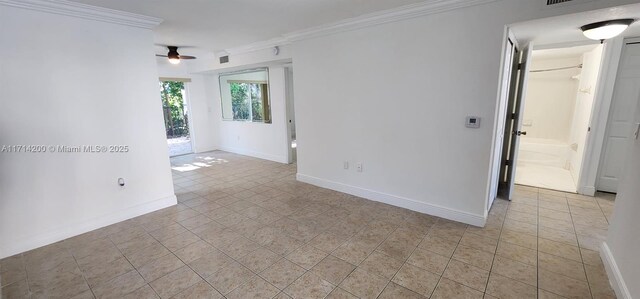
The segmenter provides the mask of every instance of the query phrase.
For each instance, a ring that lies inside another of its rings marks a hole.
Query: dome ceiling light
[[[602,42],[607,39],[615,37],[619,35],[627,29],[635,20],[633,19],[618,19],[614,20],[611,20],[593,23],[586,25],[582,26],[581,29],[586,37],[593,40],[599,40]]]

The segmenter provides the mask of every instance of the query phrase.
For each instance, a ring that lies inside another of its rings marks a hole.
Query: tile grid
[[[489,271],[490,274],[488,275],[491,275],[495,262],[496,256],[498,256],[497,251],[497,246],[499,246],[499,242],[500,242],[498,239],[498,245],[496,245],[496,254],[493,255],[492,261],[491,268]],[[506,214],[505,217],[501,217],[502,219],[500,222],[500,232],[501,230],[501,233],[504,228],[504,223],[506,219]],[[489,282],[490,276],[489,276],[486,282],[485,287],[485,293],[487,289],[488,291],[489,286]]]
[[[176,183],[176,192],[182,195],[189,194],[197,194],[191,192],[195,191],[198,192],[197,183],[192,185],[192,182],[198,182],[195,180],[206,182],[212,182],[207,178],[211,178],[211,176],[204,175],[203,177],[202,173],[195,172],[191,175],[181,175],[174,170],[174,179]],[[419,242],[414,242],[415,244],[408,254],[405,255],[401,265],[392,276],[392,278],[387,280],[384,286],[378,294],[379,297],[391,286],[394,279],[403,267],[410,265],[409,260],[417,251],[420,243],[424,242],[429,235],[434,231],[434,227],[441,223],[449,223],[448,221],[442,220],[436,220],[429,224],[429,229],[422,233]],[[359,269],[365,261],[380,249],[385,242],[390,241],[390,238],[397,232],[399,232],[402,225],[397,225],[396,221],[393,231],[387,233],[383,240],[379,241],[373,250],[369,250],[365,257],[360,260],[351,271],[336,284],[332,284],[333,288],[333,291],[337,290],[347,278],[351,276],[355,271]],[[155,230],[148,230],[142,225],[146,235],[148,235],[156,242],[172,255],[181,261],[183,265],[178,268],[183,268],[185,265],[191,271],[198,275],[200,282],[204,281],[207,282],[210,287],[215,288],[207,279],[209,277],[204,277],[182,258],[173,252],[183,249],[190,244],[172,251],[158,238],[150,234],[165,227],[152,227],[159,229]],[[463,238],[466,233],[473,234],[481,238],[488,238],[470,231],[467,226],[464,226],[463,232],[457,240],[453,250],[447,261],[441,274],[433,273],[439,276],[433,287],[429,292],[429,295],[434,294],[441,282],[445,272],[449,267],[452,260],[456,259],[455,253],[460,245]],[[193,205],[193,207],[185,205],[188,201],[197,199],[203,197],[200,195],[191,197],[191,195],[188,196],[179,196],[183,198],[180,203],[181,208],[171,209],[164,211],[171,211],[177,214],[181,211],[195,211],[196,213],[185,219],[179,220],[176,219],[172,224],[176,224],[183,227],[181,223],[204,214],[193,209],[202,205]],[[495,209],[504,207],[504,213],[501,212],[491,213],[492,216],[500,221],[500,227],[497,242],[495,246],[497,248],[502,240],[502,236],[501,232],[505,229],[505,220],[507,219],[506,215],[510,209],[508,203],[497,200],[496,204],[493,209]],[[341,246],[357,239],[360,233],[366,230],[373,221],[369,221],[364,224],[348,238],[343,240],[342,244],[334,248],[329,252],[324,252],[327,254],[321,259],[323,260],[335,253]],[[111,243],[126,260],[129,265],[135,270],[138,275],[141,275],[138,267],[134,267],[133,263],[127,255],[109,236],[114,235],[115,234],[107,234],[105,238]],[[496,261],[496,257],[498,254],[494,248],[488,276],[484,285],[485,292],[487,292],[489,287],[491,277],[490,276],[494,274],[493,272]],[[254,269],[249,269],[253,274],[261,278],[266,280],[263,273],[271,267],[284,259],[292,252],[298,249],[295,249],[284,255],[279,255],[278,259],[275,263],[271,263],[266,270],[254,272]],[[233,159],[238,160],[245,160],[246,158],[234,155],[230,155],[222,153],[216,152],[215,156],[229,156],[229,166],[233,163]],[[242,265],[242,264],[239,260],[246,255],[244,255],[238,258],[231,257],[224,252],[223,248],[219,248],[213,244],[209,244],[214,248],[220,251],[221,254],[232,260],[237,262]],[[299,193],[306,194],[312,194],[320,188],[310,187],[310,192],[302,191],[304,192],[294,191],[292,194],[299,197]],[[309,273],[314,275],[313,268],[320,262],[318,262],[308,269],[304,268],[304,273],[297,278],[299,279]],[[245,170],[252,167],[252,163],[256,161],[252,159],[246,159],[250,162],[238,163],[248,167],[241,167]],[[251,187],[264,186],[274,182],[268,180],[262,183],[258,183],[254,185],[250,184],[246,185]],[[365,206],[370,205],[375,208],[390,208],[380,204],[378,204],[365,202]],[[280,289],[272,285],[271,286],[277,289],[280,294],[295,282],[294,280],[280,290]],[[539,272],[536,276],[537,287],[536,291],[539,296],[540,289]],[[234,173],[234,178],[229,180],[229,181],[246,179],[247,178]],[[536,257],[538,268],[540,267],[540,251],[536,249]],[[221,205],[221,207],[228,207],[244,199],[238,198],[238,200],[233,202],[229,202],[225,205]],[[185,228],[187,232],[194,233],[193,229],[201,228],[209,224],[205,224],[194,228]],[[601,213],[605,213],[600,202],[596,199],[595,201]],[[310,239],[302,243],[304,245],[296,247],[299,248],[308,246],[313,238],[308,238]],[[244,285],[240,284],[233,289],[228,291],[227,296]],[[89,285],[89,281],[83,271],[82,276],[85,284]],[[78,260],[75,255],[72,254],[76,267],[80,267]],[[183,164],[177,159],[172,159],[174,166]],[[88,289],[91,293],[90,297],[96,296],[92,286]],[[536,214],[540,215],[540,205],[536,205]],[[575,224],[572,217],[571,222],[574,232],[576,232]],[[196,233],[198,240],[209,243]],[[391,210],[396,211],[402,211],[402,209],[390,207]],[[160,295],[152,286],[151,288],[156,296]],[[290,171],[283,176],[290,176],[295,172]],[[241,188],[240,190],[236,188],[231,190],[243,192],[242,190],[250,190]],[[580,247],[580,257],[584,260],[582,249]],[[536,201],[539,201],[538,194],[540,193],[536,189]],[[150,281],[146,281],[143,287],[153,283]],[[228,226],[222,225],[227,229],[235,226],[235,224]],[[583,271],[587,271],[585,264],[582,262]],[[279,219],[288,218],[292,215],[286,215]],[[22,263],[27,271],[27,282],[28,280],[28,272],[26,269],[26,263]],[[174,272],[172,272],[159,278],[160,279],[169,275]],[[589,289],[590,295],[594,296],[590,287]],[[537,226],[537,230],[540,230],[539,220]],[[216,219],[212,219],[211,222],[216,223]],[[536,243],[536,248],[539,246],[538,241]],[[183,162],[185,157],[180,157]],[[264,162],[259,165],[264,167]],[[265,164],[270,167],[275,165]],[[260,248],[264,248],[265,246],[260,245]],[[570,212],[572,207],[568,206]],[[139,266],[142,267],[148,265],[148,264]],[[3,286],[3,295],[4,291],[5,286]],[[135,224],[134,222],[130,222],[130,224]],[[147,246],[141,249],[149,248]],[[424,271],[429,271],[425,269],[421,269]],[[193,283],[189,288],[195,285]],[[193,157],[189,157],[189,159],[193,159]],[[528,190],[527,188],[523,188],[524,190]],[[539,219],[537,215],[535,219]],[[539,240],[539,236],[535,239]],[[192,244],[198,242],[198,241],[191,243]],[[318,235],[317,232],[314,237]],[[269,225],[273,224],[272,221]],[[351,295],[355,296],[352,292]]]
[[[573,221],[573,217],[572,213],[569,213],[569,217],[571,218],[571,224],[573,228],[574,231],[577,232],[577,230],[575,226],[575,222]],[[587,270],[585,266],[583,262],[581,265],[583,270],[586,276]],[[590,286],[589,288],[589,294],[590,294],[593,299],[594,297],[593,293]],[[579,250],[580,257],[583,261],[584,259],[582,255],[582,250]],[[602,211],[599,205],[598,206],[598,207],[602,213]],[[571,211],[571,207],[569,205],[569,211]],[[588,277],[587,278],[588,280]]]

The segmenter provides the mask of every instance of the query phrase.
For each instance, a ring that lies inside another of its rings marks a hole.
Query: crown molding
[[[498,0],[429,0],[422,2],[403,6],[396,8],[381,11],[318,26],[285,34],[280,37],[243,46],[227,49],[218,53],[235,54],[242,54],[288,44],[297,41],[319,37],[378,25],[393,22],[414,18],[427,15],[440,13],[457,9],[489,3]]]
[[[498,0],[432,0],[403,6],[396,8],[368,14],[332,23],[290,33],[283,35],[291,42],[313,38],[332,34],[374,26],[382,24],[400,21],[427,15],[440,13],[467,7],[493,2]]]
[[[161,23],[163,20],[158,18],[131,13],[105,8],[64,0],[0,0],[0,5],[8,6],[43,12],[69,16],[98,21],[129,26],[148,29],[152,29]]]
[[[291,43],[287,38],[283,37],[276,38],[264,41],[261,41],[238,47],[227,49],[223,51],[218,52],[217,54],[222,54],[222,56],[226,55],[230,55],[246,53],[272,48],[276,46],[281,46],[286,45]]]

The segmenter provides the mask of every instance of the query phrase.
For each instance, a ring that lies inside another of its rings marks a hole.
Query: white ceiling
[[[617,7],[561,16],[530,21],[521,23],[514,24],[510,26],[518,41],[523,42],[533,42],[535,46],[563,43],[589,41],[583,35],[580,27],[587,24],[606,20],[626,18],[640,19],[640,4],[634,4]],[[633,37],[640,36],[640,22],[636,22],[622,34],[626,37]]]
[[[76,2],[161,18],[165,20],[155,31],[155,43],[165,45],[190,46],[195,48],[186,48],[178,51],[184,55],[218,51],[278,37],[283,34],[374,12],[420,2],[424,0],[258,0],[71,0]],[[166,50],[159,46],[158,53],[165,54]]]

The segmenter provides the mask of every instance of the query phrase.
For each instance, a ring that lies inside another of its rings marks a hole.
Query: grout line
[[[591,289],[591,285],[589,282],[585,265],[584,264],[584,259],[582,255],[582,251],[580,245],[580,243],[578,239],[578,235],[573,218],[573,214],[571,211],[571,206],[569,206],[569,214],[571,218],[571,223],[574,229],[574,234],[576,238],[576,242],[578,246],[578,251],[580,255],[581,259],[581,263],[587,283],[587,287],[588,287],[591,298],[593,298],[593,293]]]
[[[152,287],[150,286],[150,282],[147,282],[137,269],[126,256],[109,237],[109,235],[106,236],[106,237],[118,251],[119,251],[123,258],[125,258],[127,261],[132,267],[138,274],[143,280],[145,283],[145,285],[149,285],[153,292],[160,297],[156,290]],[[107,282],[130,272],[131,271],[129,271],[125,273],[112,278],[107,281]],[[155,240],[155,238],[148,233],[144,228],[144,227],[140,226],[145,232],[147,234],[152,238]],[[145,286],[143,286],[131,292],[132,293]],[[145,248],[139,249],[142,250],[148,247],[143,247]],[[160,245],[165,246],[163,245],[159,241]],[[154,261],[158,260],[159,259],[155,259]],[[94,296],[95,298],[95,293]]]
[[[33,295],[33,291],[31,289],[31,284],[29,278],[29,274],[27,270],[27,266],[25,254],[23,253],[21,253],[22,260],[23,266],[25,273],[25,281],[26,279],[28,293],[30,297]],[[13,282],[16,283],[18,282]],[[76,263],[77,265],[77,262]]]
[[[586,274],[586,269],[584,263],[584,259],[582,256],[582,252],[578,238],[578,234],[575,225],[573,218],[573,214],[571,209],[571,205],[569,205],[569,213],[568,213],[571,219],[571,224],[574,230],[574,236],[575,236],[579,254],[580,254],[581,259],[580,263],[582,267],[583,273],[584,273],[591,298],[593,298],[593,294],[591,290],[591,287],[588,281],[588,278]],[[557,273],[556,274],[564,276],[564,275]]]
[[[540,230],[541,225],[540,224],[540,195],[539,190],[538,188],[538,192],[536,200],[537,200],[537,206],[538,206],[537,210],[536,229],[537,233],[536,240],[536,288],[537,298],[541,297],[540,296],[540,265],[539,258],[540,260],[539,254],[540,250],[539,246]],[[565,197],[565,202],[567,202],[567,209],[569,209],[568,203]]]
[[[505,211],[504,216],[501,222],[502,222],[500,228],[500,233],[498,237],[498,241],[496,245],[496,249],[494,252],[491,266],[487,277],[487,281],[485,285],[485,289],[483,293],[486,295],[487,293],[489,282],[491,278],[493,271],[493,266],[495,265],[495,261],[497,254],[497,249],[500,243],[501,238],[503,230],[504,230],[504,223],[506,222],[507,214],[509,210],[509,208],[512,202],[511,201],[507,201],[507,206]]]
[[[192,207],[184,205],[184,203],[193,200],[204,199],[203,205],[208,202],[218,203],[219,199],[214,201],[207,198],[208,194],[217,193],[225,194],[237,200],[225,205],[219,205],[222,207],[227,207],[239,201],[244,201],[273,213],[272,209],[267,209],[248,199],[237,197],[233,194],[248,191],[258,194],[263,193],[252,191],[256,188],[263,187],[269,188],[269,194],[278,193],[274,196],[270,194],[265,201],[274,200],[283,203],[287,203],[291,200],[297,199],[311,195],[318,195],[318,191],[324,190],[316,187],[308,187],[305,185],[296,186],[296,181],[288,178],[296,172],[291,172],[289,166],[284,167],[280,167],[276,173],[272,173],[272,177],[276,178],[265,181],[256,181],[266,174],[260,167],[260,171],[248,169],[251,163],[248,163],[260,160],[240,161],[234,161],[233,159],[229,162],[240,162],[238,166],[232,168],[228,165],[222,165],[222,169],[231,171],[226,177],[230,179],[224,180],[214,177],[212,171],[209,169],[202,168],[202,171],[194,172],[189,175],[178,174],[173,176],[184,181],[185,188],[179,187],[185,194],[190,193],[193,197],[178,203],[198,214],[183,220],[181,222],[203,215],[216,223],[219,223],[212,219],[207,215],[196,210],[199,205]],[[196,234],[199,240],[211,246],[232,261],[237,263],[248,269],[254,274],[267,282],[281,293],[285,293],[284,290],[292,284],[287,285],[281,290],[270,283],[261,275],[275,264],[283,260],[289,260],[285,257],[293,252],[305,246],[311,246],[310,244],[319,234],[327,232],[329,228],[334,227],[332,224],[328,229],[321,230],[312,238],[308,241],[300,243],[304,244],[282,255],[278,254],[278,259],[273,263],[258,273],[247,267],[239,261],[242,257],[236,259],[228,255],[221,249],[208,242]],[[373,250],[367,254],[365,258],[358,262],[354,269],[339,282],[335,284],[334,288],[330,293],[339,288],[340,284],[364,263],[370,256],[378,251],[384,243],[388,241],[397,231],[404,227],[412,228],[406,222],[396,225],[397,221],[393,220],[388,222],[393,224],[393,229],[385,237],[382,241],[377,244]],[[436,220],[423,235],[421,233],[421,238],[411,250],[400,266],[387,282],[378,296],[379,297],[390,284],[404,266],[408,264],[408,260],[418,249],[420,245],[443,219],[438,217],[432,216]],[[536,227],[538,234],[536,237],[536,278],[537,284],[536,291],[539,296],[540,290],[539,279],[540,275],[539,270],[539,245],[538,247],[540,225],[539,220],[540,214],[540,194],[539,189],[536,189],[536,199],[537,203],[536,212]],[[487,280],[484,293],[486,293],[497,255],[497,248],[500,243],[511,202],[507,202],[505,211],[501,218],[500,234],[498,234],[497,242]],[[370,220],[363,225],[358,231],[350,236],[342,243],[327,254],[319,263],[325,260],[329,256],[337,257],[333,255],[340,247],[358,238],[360,233],[370,228],[373,221],[380,220],[387,222],[383,219],[375,218],[375,220]],[[461,238],[457,241],[452,254],[449,258],[430,295],[434,293],[441,281],[457,249],[460,247],[462,238],[470,226],[466,225]],[[190,265],[186,263],[172,251],[167,248],[164,244],[154,237],[141,225],[146,234],[150,236],[174,256],[206,282],[215,290],[219,292],[215,287],[193,269]],[[271,249],[240,233],[234,228],[237,224],[230,226],[222,225],[225,229],[229,229],[235,234],[256,243],[261,246],[256,250],[265,249],[271,251]],[[307,221],[290,219],[289,215],[282,215],[275,213],[282,217],[277,221],[284,219],[289,219],[297,224],[307,225]],[[141,276],[137,268],[133,266],[129,260],[107,235],[110,242],[130,264],[137,273]],[[240,179],[247,180],[251,182],[250,186],[232,183]],[[300,277],[310,272],[314,275],[320,276],[312,272],[313,266],[309,271],[303,267],[304,271]],[[239,287],[246,284],[249,281],[245,281],[227,293],[232,292]],[[291,238],[289,234],[278,228],[279,233]],[[583,267],[586,276],[586,267],[582,258],[582,249],[580,251]],[[571,219],[574,230],[574,234],[577,239],[577,233],[575,230],[575,224],[572,218]],[[596,200],[599,210],[605,215],[599,202]],[[214,181],[219,181],[220,183],[213,186],[209,184]],[[384,253],[382,254],[386,257],[401,261]],[[315,216],[324,215],[328,209],[321,212]],[[26,273],[26,262],[23,256],[23,265]],[[490,238],[470,232],[468,233],[485,238]],[[312,197],[310,202],[317,203],[316,198]],[[227,264],[217,271],[220,271],[230,266]],[[587,278],[587,283],[592,295],[591,286]],[[73,254],[72,255],[77,266],[79,267],[77,260]],[[275,222],[263,225],[272,227]],[[195,234],[191,229],[184,228],[190,233]],[[83,277],[88,286],[88,282],[84,276],[84,271],[82,271]],[[296,213],[300,212],[301,208],[296,208]],[[172,222],[175,223],[182,226],[177,220]],[[192,229],[194,229],[210,224],[208,223]],[[422,271],[432,272],[419,267]],[[267,163],[259,165],[273,166]],[[167,227],[163,226],[158,228],[154,231]],[[572,217],[570,208],[568,214]],[[27,282],[29,289],[28,276],[27,272]],[[148,246],[138,251],[149,248]],[[346,210],[351,214],[352,210]],[[292,283],[300,279],[298,277]],[[172,272],[162,276],[163,277],[172,273]],[[241,212],[245,209],[237,213],[243,215]],[[581,249],[579,243],[577,248]],[[161,258],[150,261],[153,262]],[[378,275],[367,271],[373,275]],[[149,282],[144,282],[149,286]],[[89,287],[93,294],[93,289]],[[190,244],[182,248],[192,245]],[[157,294],[153,288],[151,289]],[[564,197],[567,200],[566,194]],[[251,254],[253,251],[246,254]]]
[[[77,259],[70,249],[67,249],[74,260],[75,263],[78,268],[82,274],[80,275],[84,278],[83,279],[87,285],[87,286],[94,297],[95,299],[96,297],[96,296],[94,292],[85,275],[85,271],[82,269],[80,267],[78,263]],[[107,239],[113,244],[113,243],[108,237]]]

